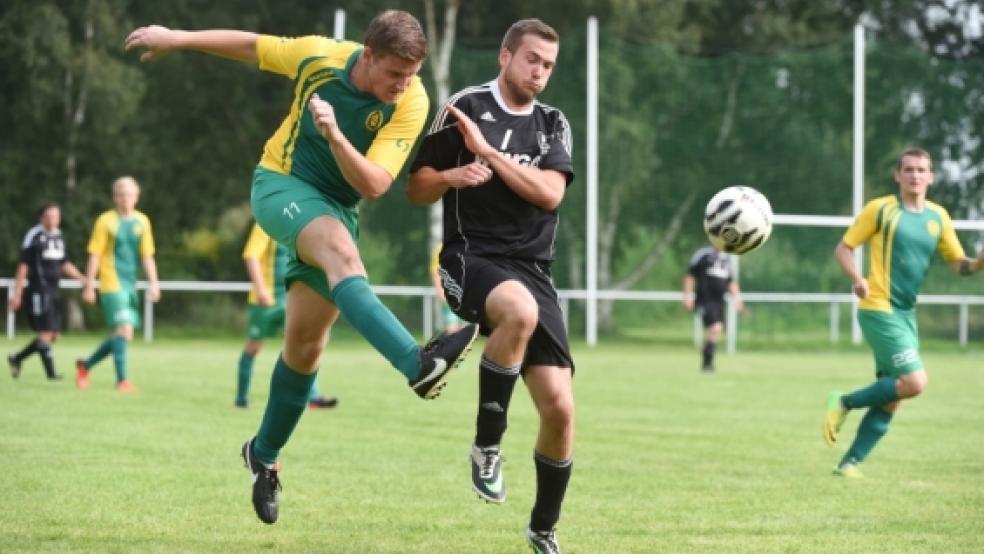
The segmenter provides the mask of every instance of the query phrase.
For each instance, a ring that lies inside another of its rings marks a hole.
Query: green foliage
[[[869,198],[894,191],[891,171],[899,148],[910,143],[925,146],[938,160],[938,182],[930,195],[959,218],[977,218],[984,207],[984,162],[978,154],[984,111],[980,41],[968,40],[960,26],[969,2],[941,3],[929,0],[854,2],[683,0],[543,0],[532,9],[528,1],[504,0],[496,3],[462,2],[451,68],[453,90],[494,78],[501,34],[515,19],[538,15],[561,32],[560,62],[541,100],[564,110],[573,128],[576,178],[563,204],[555,276],[558,287],[584,286],[586,16],[598,16],[601,26],[600,206],[601,221],[618,229],[608,256],[611,282],[624,278],[662,237],[672,216],[692,190],[697,196],[665,257],[635,287],[675,288],[684,263],[704,239],[700,223],[704,202],[721,186],[743,183],[763,190],[779,213],[849,214],[851,210],[851,30],[862,10],[874,32],[869,33],[866,123],[866,193]],[[282,119],[291,96],[291,82],[244,65],[190,52],[174,53],[145,66],[120,48],[124,38],[135,26],[153,23],[188,29],[239,28],[284,35],[331,34],[336,5],[314,0],[299,0],[286,9],[269,0],[210,3],[188,0],[166,2],[9,0],[0,11],[1,98],[0,191],[12,211],[0,221],[0,242],[18,244],[43,200],[61,200],[71,256],[80,264],[93,218],[110,207],[109,184],[117,175],[133,174],[143,185],[140,207],[154,222],[162,279],[245,279],[239,253],[248,223],[243,216],[253,169],[266,139]],[[407,205],[402,179],[382,200],[362,207],[362,248],[375,283],[427,284],[427,210]],[[746,288],[753,290],[843,290],[830,254],[838,233],[779,229],[768,246],[745,265]],[[414,0],[381,3],[374,0],[347,5],[347,36],[358,41],[365,23],[383,7],[404,8],[422,16],[424,3]],[[948,276],[930,278],[928,286],[955,292],[980,290]],[[10,246],[0,254],[0,274],[11,275],[18,253]],[[979,233],[962,233],[965,246],[972,250],[983,240]]]

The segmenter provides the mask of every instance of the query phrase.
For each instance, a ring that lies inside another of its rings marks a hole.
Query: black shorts
[[[47,331],[59,332],[63,329],[59,307],[60,297],[56,292],[49,290],[38,290],[26,289],[24,293],[22,304],[27,310],[30,327],[36,332]]]
[[[724,301],[720,302],[705,302],[697,306],[697,312],[701,315],[704,327],[706,328],[718,323],[723,323],[724,309]]]
[[[514,280],[524,285],[538,304],[538,323],[529,341],[522,366],[524,370],[531,365],[555,366],[574,369],[564,318],[548,267],[541,262],[501,257],[481,257],[468,255],[458,251],[443,251],[440,260],[440,273],[448,304],[457,315],[467,321],[480,324],[481,335],[488,336],[491,332],[485,321],[485,302],[492,290],[505,281]]]

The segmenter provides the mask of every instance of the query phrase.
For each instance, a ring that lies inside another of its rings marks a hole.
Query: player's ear
[[[499,53],[498,60],[501,69],[505,68],[508,64],[512,56],[512,52],[511,52],[506,48],[501,48]]]

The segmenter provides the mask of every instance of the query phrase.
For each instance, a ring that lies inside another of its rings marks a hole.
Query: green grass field
[[[231,408],[239,340],[162,340],[150,345],[137,341],[131,349],[131,376],[142,391],[130,397],[115,392],[110,361],[97,366],[88,392],[78,392],[71,381],[45,383],[37,357],[27,362],[21,380],[0,379],[0,499],[0,552],[275,552],[506,553],[526,551],[522,535],[534,493],[532,448],[537,422],[524,388],[518,386],[504,447],[508,502],[501,506],[484,505],[470,490],[467,454],[473,432],[477,357],[475,351],[438,400],[424,403],[411,393],[400,376],[364,343],[350,339],[331,346],[322,365],[322,388],[341,399],[338,410],[306,413],[283,457],[281,519],[274,527],[259,523],[251,509],[249,477],[239,458],[240,445],[258,426],[276,346],[272,340],[258,361],[249,411]],[[621,343],[592,349],[576,345],[577,444],[574,473],[557,535],[566,553],[663,552],[984,552],[984,362],[980,352],[925,352],[932,382],[924,396],[904,406],[865,468],[865,480],[848,481],[829,475],[843,448],[828,450],[820,439],[819,424],[827,390],[857,387],[871,380],[867,353],[782,352],[721,356],[715,376],[698,373],[696,352]],[[60,370],[70,376],[71,360],[93,348],[97,338],[71,337],[55,347]],[[23,334],[3,344],[8,352],[28,340]],[[860,416],[853,413],[844,429],[851,438]]]

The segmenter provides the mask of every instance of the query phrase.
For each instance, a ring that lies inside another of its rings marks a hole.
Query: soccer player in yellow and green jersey
[[[274,335],[283,329],[286,291],[284,281],[288,255],[287,249],[270,238],[258,225],[254,223],[242,254],[252,285],[248,296],[247,339],[239,360],[237,375],[237,390],[234,405],[242,409],[248,407],[248,394],[255,358],[262,346],[263,339]],[[312,385],[308,399],[308,406],[315,409],[337,406],[337,398],[321,396],[317,380]]]
[[[852,281],[854,291],[859,299],[858,320],[864,336],[874,355],[876,382],[849,394],[830,393],[822,430],[825,441],[832,447],[849,410],[867,408],[853,442],[835,469],[834,474],[852,478],[862,477],[858,467],[885,433],[901,400],[915,397],[923,391],[929,381],[920,355],[915,308],[917,296],[937,251],[958,274],[971,275],[984,267],[984,251],[974,260],[967,257],[958,239],[950,216],[944,208],[926,199],[927,191],[934,178],[931,156],[924,150],[910,147],[899,156],[894,177],[899,186],[899,193],[874,199],[866,205],[845,234],[834,254],[845,273]],[[868,278],[863,277],[854,263],[853,250],[864,244],[868,245],[870,265]]]
[[[312,36],[291,39],[233,30],[182,31],[155,26],[137,28],[127,37],[125,47],[146,49],[141,58],[144,62],[174,50],[187,49],[258,64],[259,68],[290,78],[295,94],[283,123],[267,143],[253,178],[250,204],[258,224],[274,239],[289,249],[284,349],[274,369],[267,406],[256,436],[243,445],[243,455],[253,476],[253,506],[259,518],[268,524],[277,521],[279,480],[276,461],[301,416],[331,327],[341,313],[405,378],[414,392],[425,399],[435,398],[445,384],[448,372],[459,364],[478,332],[477,324],[468,325],[457,333],[436,337],[423,348],[372,291],[356,243],[359,231],[357,205],[362,198],[376,199],[388,190],[405,163],[425,124],[429,103],[418,73],[427,54],[427,41],[419,22],[408,12],[388,9],[370,20],[362,44]]]
[[[86,303],[94,303],[96,299],[95,286],[97,275],[99,282],[99,302],[104,318],[112,333],[88,358],[76,360],[76,384],[82,391],[88,387],[89,373],[94,366],[111,353],[116,373],[116,389],[122,392],[133,392],[137,389],[127,380],[127,344],[133,337],[133,330],[140,327],[140,306],[136,290],[136,284],[139,268],[142,264],[148,283],[147,293],[152,302],[158,302],[160,295],[154,254],[155,250],[150,221],[146,215],[136,210],[140,190],[137,181],[126,175],[116,180],[112,186],[115,209],[104,212],[96,220],[87,249],[89,254],[86,275],[86,285],[81,296]]]

